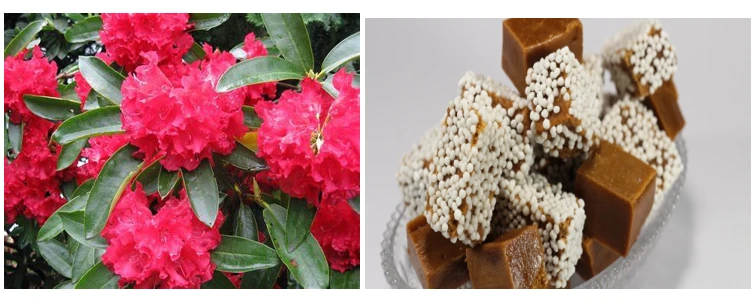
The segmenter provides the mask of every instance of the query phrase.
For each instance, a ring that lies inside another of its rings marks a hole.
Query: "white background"
[[[677,49],[679,69],[674,79],[680,95],[679,102],[687,124],[682,133],[689,150],[688,177],[680,200],[652,255],[629,286],[635,288],[750,288],[750,24],[750,20],[669,19],[661,21]],[[367,208],[365,212],[366,288],[388,288],[380,264],[380,245],[389,216],[401,198],[395,175],[401,158],[429,127],[439,122],[449,101],[457,95],[457,82],[468,69],[511,85],[501,68],[502,19],[416,19],[367,19],[365,23],[367,79],[365,176],[367,193]],[[622,19],[583,19],[585,53],[598,52],[605,40],[635,21]]]

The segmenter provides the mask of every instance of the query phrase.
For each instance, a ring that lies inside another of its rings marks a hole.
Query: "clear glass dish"
[[[643,226],[641,233],[626,258],[620,258],[606,269],[590,280],[584,281],[576,273],[571,279],[573,288],[587,289],[592,288],[622,288],[627,285],[649,256],[658,240],[676,205],[686,178],[686,174],[688,167],[687,148],[683,138],[680,134],[675,140],[679,154],[684,164],[684,169],[670,190],[666,192],[663,203],[655,208]],[[406,224],[410,219],[405,213],[405,206],[401,202],[392,214],[391,219],[387,224],[381,250],[382,266],[387,281],[392,288],[422,288],[417,276],[411,264],[407,253]],[[461,288],[470,287],[466,285]]]

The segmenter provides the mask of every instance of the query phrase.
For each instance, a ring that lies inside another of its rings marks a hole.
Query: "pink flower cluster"
[[[32,51],[31,59],[25,61],[24,59],[28,52],[24,50],[15,56],[6,58],[4,62],[4,98],[5,112],[10,114],[10,121],[17,124],[39,118],[28,110],[23,100],[23,95],[27,94],[49,96],[55,97],[59,96],[57,89],[58,85],[56,80],[57,66],[55,62],[48,62],[39,47],[35,46]]]
[[[351,207],[346,201],[337,201],[335,202],[322,204],[318,209],[311,227],[311,232],[322,248],[325,254],[327,260],[331,265],[332,269],[342,272],[359,265],[360,261],[360,216]]]

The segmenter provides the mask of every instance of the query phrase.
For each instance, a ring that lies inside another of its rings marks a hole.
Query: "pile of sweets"
[[[592,278],[620,257],[627,256],[643,225],[658,207],[684,168],[674,140],[684,125],[673,80],[676,69],[675,49],[657,21],[640,22],[607,42],[601,53],[582,56],[583,28],[579,19],[506,19],[503,24],[502,67],[517,90],[498,83],[492,79],[469,72],[460,79],[458,97],[451,101],[440,124],[430,129],[403,159],[397,174],[408,216],[415,218],[407,224],[408,251],[412,264],[424,288],[456,288],[469,282],[473,288],[566,288],[575,272],[585,279]],[[617,88],[617,94],[604,92],[605,70],[611,74]]]

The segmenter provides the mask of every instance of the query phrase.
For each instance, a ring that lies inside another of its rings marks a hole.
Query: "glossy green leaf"
[[[254,241],[258,241],[258,226],[252,208],[244,203],[240,203],[235,224],[234,235],[243,238],[249,239]]]
[[[262,18],[266,29],[274,43],[277,47],[284,58],[294,63],[299,66],[305,71],[312,70],[314,62],[311,44],[305,24],[300,14],[283,13],[285,14],[262,14]]]
[[[293,253],[305,239],[305,238],[310,236],[310,227],[315,215],[315,209],[309,206],[307,201],[304,199],[293,198],[290,201],[287,211],[285,230],[286,232],[285,236],[286,246],[289,252]]]
[[[72,195],[75,190],[77,186],[76,184],[77,184],[75,180],[70,180],[68,181],[63,181],[60,187],[61,189],[61,194],[64,196],[62,197],[68,201],[72,200]]]
[[[71,278],[71,258],[66,246],[55,239],[51,240],[38,242],[39,252],[41,255],[55,271],[67,278]]]
[[[79,58],[79,68],[82,75],[87,81],[93,89],[106,98],[117,104],[120,104],[122,99],[121,86],[125,78],[124,76],[113,69],[100,59],[92,56],[83,56]]]
[[[334,70],[347,62],[360,56],[360,33],[358,32],[346,38],[336,45],[326,56],[322,63],[322,73],[326,74]]]
[[[76,84],[76,82],[70,82],[72,83],[64,84],[58,84],[58,86],[57,90],[60,95],[61,100],[62,99],[71,100],[79,103],[80,105],[80,100],[75,90]],[[70,66],[77,66],[76,64],[72,64]],[[61,70],[61,74],[63,73]]]
[[[99,101],[101,99],[106,99],[99,94],[94,90],[90,90],[89,94],[87,96],[86,101],[84,104],[84,111],[90,111],[95,109],[100,108]]]
[[[21,50],[25,49],[28,44],[34,40],[36,35],[42,30],[47,23],[47,20],[39,20],[30,23],[22,30],[9,42],[5,48],[4,53],[4,57],[13,56],[17,55]]]
[[[75,283],[90,269],[98,262],[101,261],[101,256],[105,250],[95,248],[85,245],[78,245],[78,246],[73,255],[72,269],[72,273],[71,280]]]
[[[201,222],[205,223],[207,226],[212,227],[215,223],[219,207],[219,199],[217,182],[210,164],[208,160],[203,160],[195,170],[191,171],[182,170],[184,187],[190,200],[191,206],[194,212]]]
[[[212,279],[208,281],[201,285],[201,289],[235,289],[234,285],[223,273],[215,270]]]
[[[86,204],[87,196],[81,196],[75,197],[75,191],[74,193],[74,198],[62,206],[52,214],[38,232],[38,241],[46,241],[52,239],[58,235],[63,231],[63,221],[60,214],[66,212],[73,212],[83,210]]]
[[[252,59],[241,62],[230,67],[219,79],[216,90],[219,92],[227,92],[244,86],[262,83],[293,79],[303,79],[306,74],[300,67],[287,60],[276,57],[257,57]]]
[[[66,145],[74,141],[91,137],[103,135],[108,135],[122,133],[121,112],[119,107],[115,106],[108,106],[85,112],[68,119],[62,123],[52,135],[52,139],[60,144]]]
[[[245,273],[241,282],[240,289],[272,289],[280,273],[282,266],[282,262],[276,266],[270,268],[252,271]]]
[[[259,158],[255,153],[243,145],[241,144],[236,144],[236,146],[232,153],[226,156],[222,156],[221,159],[226,162],[231,164],[236,167],[246,171],[253,172],[259,172],[268,169],[268,167],[263,159]]]
[[[230,13],[191,13],[188,21],[194,25],[193,30],[208,30],[215,27],[219,26],[230,18]]]
[[[162,170],[161,164],[157,161],[154,161],[152,164],[142,170],[136,178],[136,181],[140,183],[143,187],[144,192],[148,195],[150,195],[158,191],[160,171]],[[135,181],[133,185],[135,188]]]
[[[343,273],[335,270],[331,270],[330,285],[331,289],[360,289],[360,268],[356,267]]]
[[[113,273],[101,262],[99,262],[88,270],[75,285],[75,289],[114,289],[118,288],[118,283],[119,277]]]
[[[69,166],[77,161],[78,157],[82,150],[86,145],[89,140],[85,138],[83,139],[79,139],[63,146],[59,155],[57,163],[57,171],[59,171],[69,167]]]
[[[123,192],[135,177],[143,164],[140,160],[134,159],[132,155],[138,149],[130,145],[126,145],[113,154],[104,165],[99,174],[92,188],[87,201],[86,209],[85,224],[86,238],[91,238],[99,235],[99,234],[104,227],[115,204],[119,199]]]
[[[24,124],[15,124],[8,121],[8,137],[11,144],[11,147],[16,155],[21,152],[22,148],[23,138],[23,132]]]
[[[65,17],[66,16],[71,19],[75,22],[79,22],[85,19],[86,18],[83,14],[79,13],[65,13]]]
[[[74,211],[72,212],[61,212],[60,215],[62,219],[64,228],[68,235],[81,244],[97,248],[107,248],[107,243],[98,233],[88,240],[84,230],[84,221],[86,215],[84,211]]]
[[[160,197],[164,198],[168,196],[174,188],[178,181],[180,176],[178,172],[172,172],[167,170],[160,165],[158,180],[158,192]]]
[[[74,284],[70,280],[66,280],[55,286],[54,289],[72,289],[74,288]]]
[[[313,236],[307,236],[302,244],[294,251],[290,253],[285,243],[286,210],[280,206],[272,204],[263,211],[266,226],[277,253],[290,272],[300,284],[307,288],[327,288],[329,281],[329,267],[323,252]]]
[[[54,121],[61,121],[77,115],[81,112],[80,107],[81,106],[80,102],[52,97],[32,95],[24,95],[23,99],[28,109],[37,116]]]
[[[353,209],[358,213],[360,213],[360,197],[358,196],[348,200],[348,202]]]
[[[88,17],[81,21],[76,23],[69,29],[65,33],[65,38],[68,42],[73,43],[80,43],[99,40],[99,32],[101,29],[103,24],[102,20],[100,16],[91,16],[93,17]]]
[[[244,124],[250,128],[253,129],[261,128],[260,127],[263,122],[263,121],[256,113],[254,108],[250,106],[243,106],[242,109],[244,116]]]
[[[279,259],[273,249],[261,243],[243,238],[234,236],[222,235],[222,239],[219,245],[211,253],[211,259],[212,263],[216,264],[216,269],[220,271],[238,273],[268,268],[273,267],[280,264]]]
[[[198,43],[194,42],[194,43],[187,53],[183,56],[183,60],[187,63],[189,63],[189,64],[202,59],[206,56],[206,52],[203,49]]]
[[[76,189],[73,193],[71,198],[73,199],[74,198],[85,195],[88,195],[92,188],[94,183],[95,179],[92,178],[87,180],[76,188]]]

